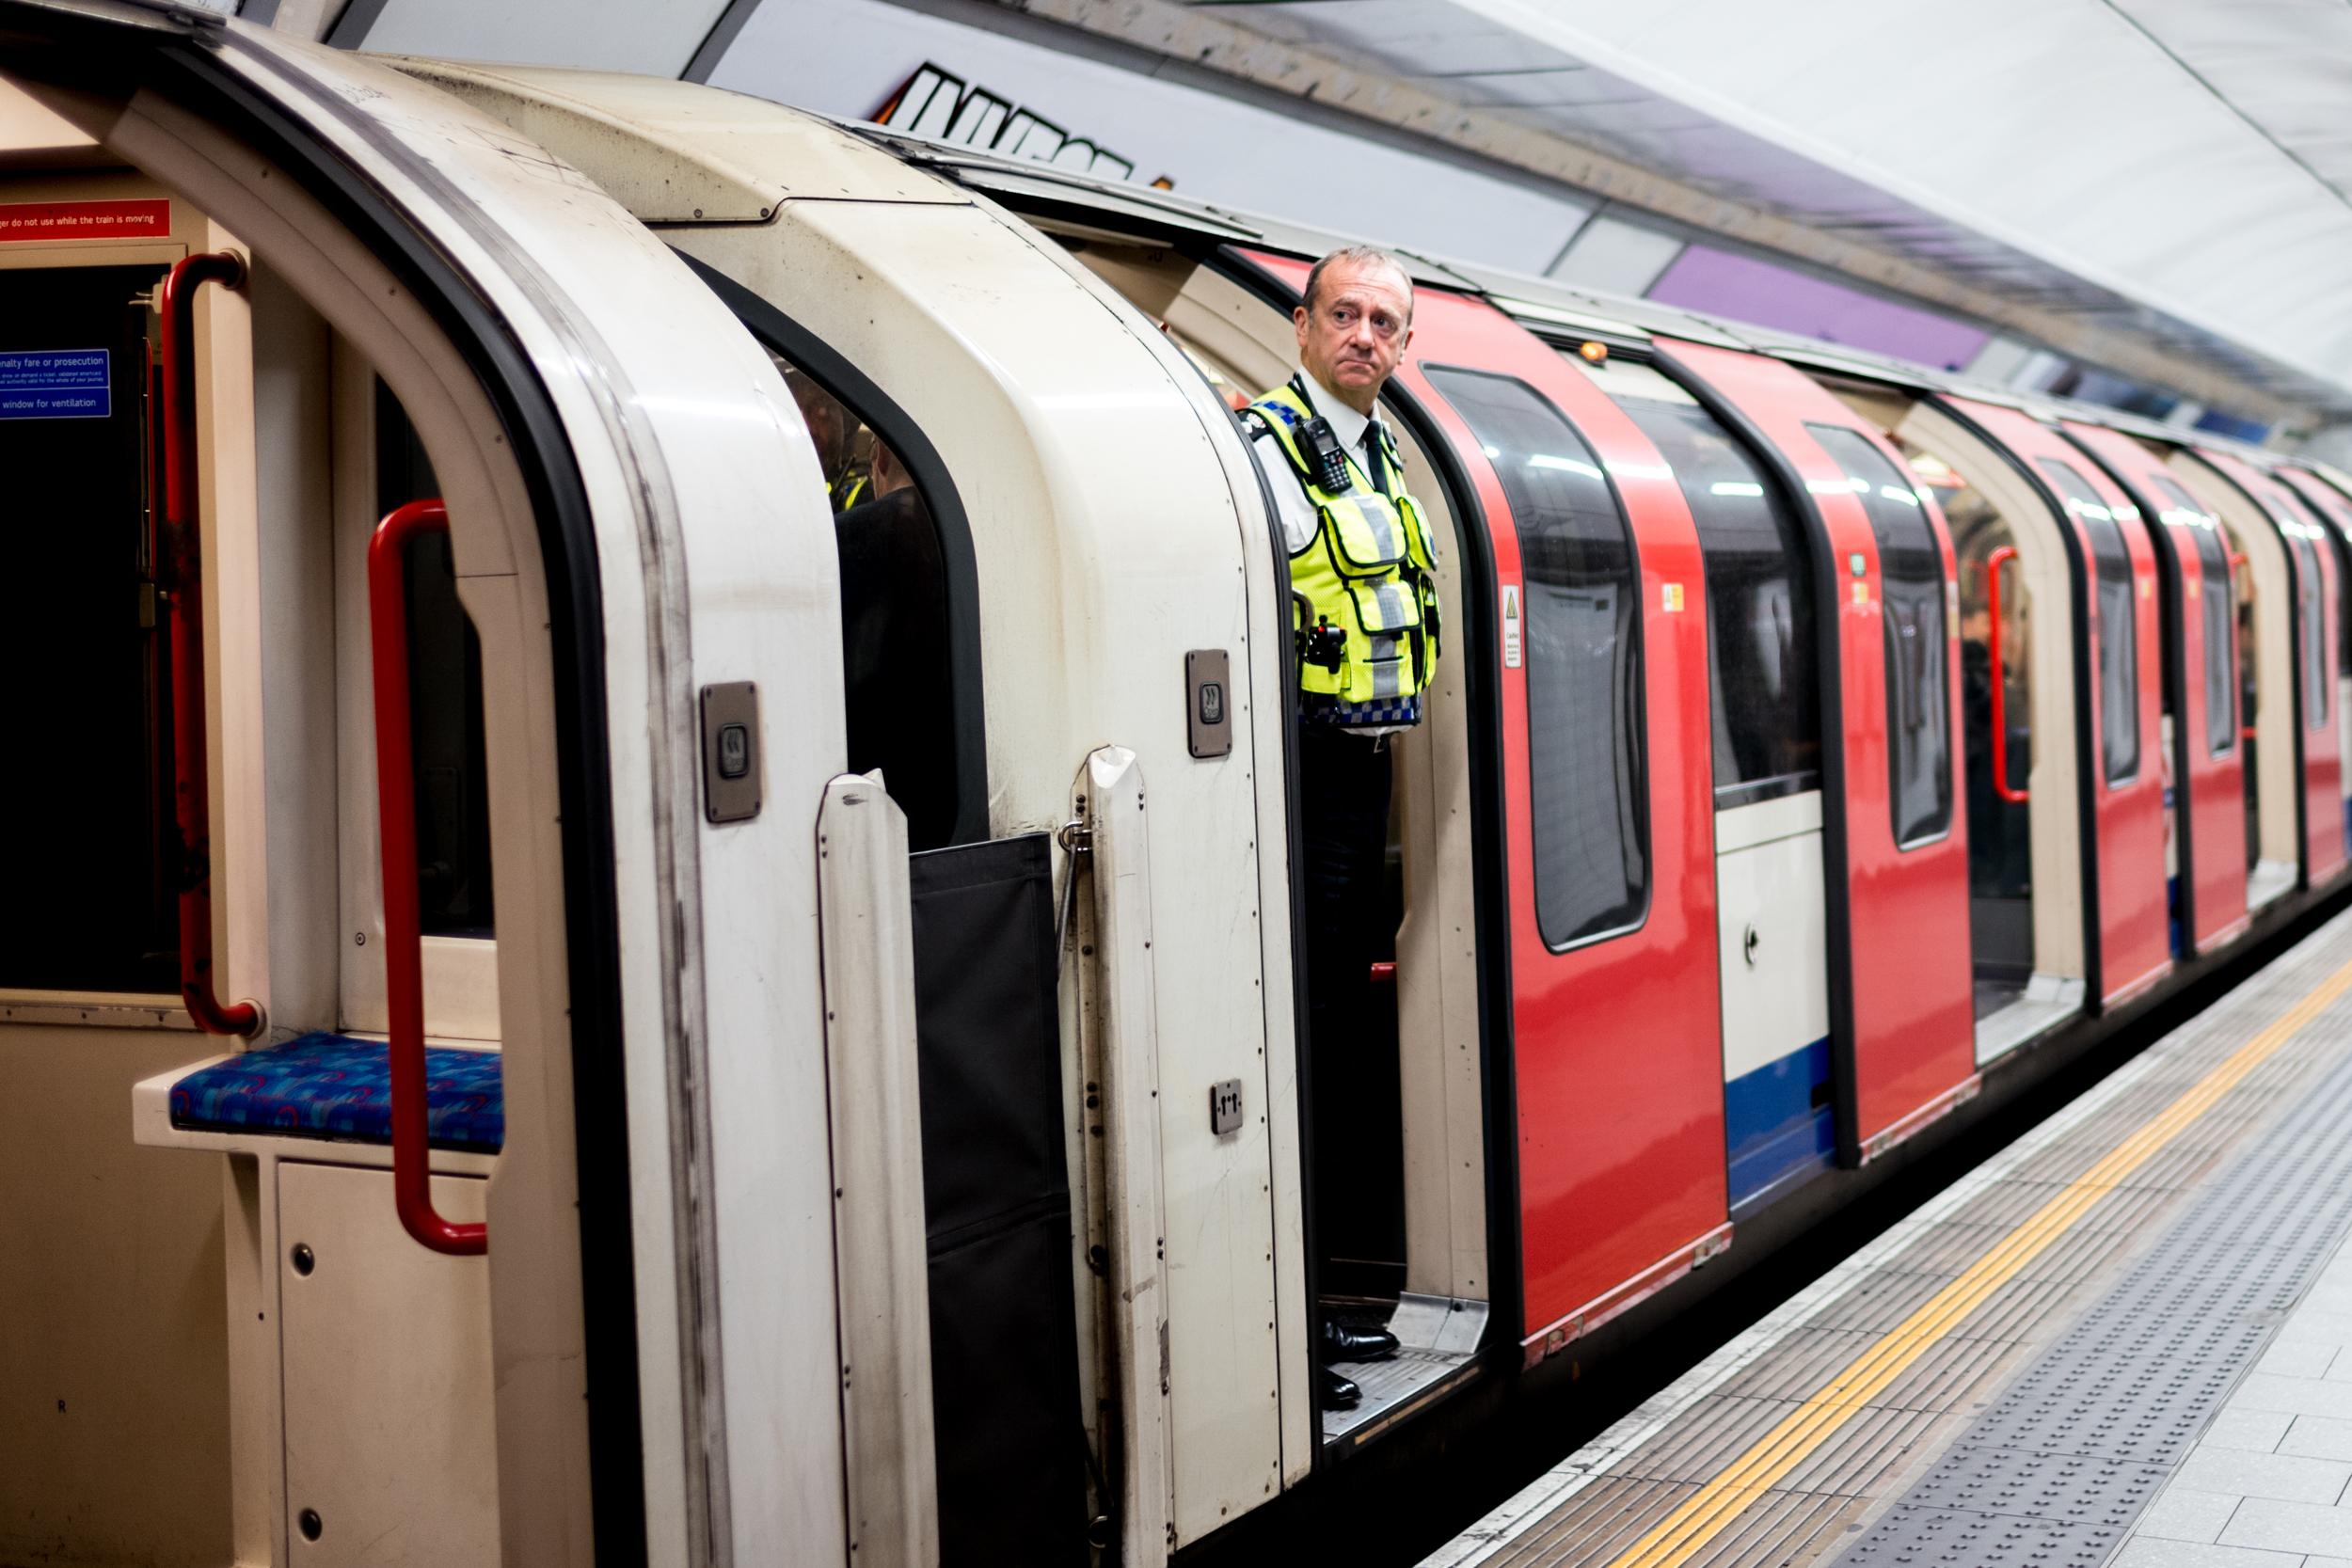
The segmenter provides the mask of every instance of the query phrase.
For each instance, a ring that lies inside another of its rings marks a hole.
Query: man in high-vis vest
[[[1363,1191],[1362,1171],[1391,1165],[1363,1160],[1361,1118],[1346,1111],[1366,1085],[1395,1085],[1399,1063],[1372,1043],[1385,1037],[1373,1014],[1372,970],[1393,937],[1385,873],[1393,736],[1418,723],[1439,649],[1434,543],[1406,487],[1397,449],[1377,410],[1377,395],[1401,360],[1411,333],[1411,280],[1392,257],[1371,247],[1347,247],[1314,265],[1294,320],[1301,369],[1286,384],[1258,398],[1242,416],[1272,493],[1290,565],[1293,630],[1299,673],[1300,765],[1311,1118],[1318,1227],[1327,1255],[1350,1211],[1370,1203],[1393,1208],[1401,1195]],[[1348,1327],[1327,1316],[1320,1328],[1322,1396],[1327,1408],[1353,1408],[1361,1390],[1330,1365],[1394,1355],[1399,1342],[1388,1330]]]

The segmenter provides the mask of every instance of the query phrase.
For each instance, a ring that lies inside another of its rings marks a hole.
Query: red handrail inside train
[[[163,376],[164,517],[167,533],[172,665],[171,693],[177,830],[180,840],[178,884],[182,997],[186,1012],[199,1028],[216,1035],[249,1036],[258,1032],[263,1020],[252,1002],[220,1003],[215,987],[211,906],[210,816],[203,649],[203,607],[192,347],[194,297],[207,281],[234,289],[245,277],[244,262],[231,253],[188,255],[173,266],[163,286],[161,348]]]
[[[448,531],[447,509],[438,498],[410,501],[389,514],[377,526],[368,550],[368,568],[389,1053],[390,1109],[395,1203],[406,1233],[430,1250],[457,1257],[486,1252],[486,1225],[451,1222],[437,1213],[432,1199],[428,1164],[427,1088],[423,1039],[421,914],[415,813],[405,563],[407,546],[419,534]]]
[[[1988,601],[1992,746],[1992,775],[1994,790],[2000,800],[2020,805],[2029,800],[2029,791],[2012,786],[2009,774],[2009,738],[2007,726],[2001,582],[2001,569],[2018,557],[2015,547],[2002,545],[1992,551],[1986,564]]]

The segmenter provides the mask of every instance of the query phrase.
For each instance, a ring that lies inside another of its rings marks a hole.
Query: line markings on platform
[[[2099,1200],[2173,1141],[2352,986],[2352,961],[2347,962],[2036,1212],[1968,1269],[1867,1351],[1611,1564],[1611,1568],[1677,1568],[1734,1523],[1742,1512],[1798,1466],[1991,1296],[2057,1242]]]

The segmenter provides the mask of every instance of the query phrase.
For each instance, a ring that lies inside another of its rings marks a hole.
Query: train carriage
[[[1273,501],[1234,410],[1289,374],[1307,266],[1339,238],[663,80],[340,54],[218,20],[63,0],[0,4],[0,203],[101,230],[0,245],[0,290],[82,420],[0,420],[0,439],[40,506],[87,520],[30,541],[51,606],[14,662],[24,700],[94,738],[89,766],[20,782],[35,868],[10,907],[0,1051],[31,1089],[1,1113],[18,1179],[56,1201],[12,1208],[0,1440],[42,1461],[0,1483],[0,1548],[140,1561],[708,1560],[1147,1562],[1246,1552],[1284,1523],[1375,1532],[1374,1493],[1516,1404],[1563,1400],[1686,1307],[2316,898],[2344,869],[2343,497],[2322,478],[2085,408],[2019,401],[1815,344],[1411,256],[1415,337],[1383,405],[1438,549],[1444,649],[1422,724],[1390,746],[1396,788],[1375,1043],[1360,1072],[1316,1084],[1302,1054],[1295,642]],[[1311,1348],[1324,1312],[1388,1323],[1405,1343],[1349,1410],[1322,1404]],[[1345,1162],[1314,1140],[1324,1115],[1358,1124]]]
[[[819,947],[819,809],[842,842],[904,839],[884,805],[826,795],[842,746],[834,552],[817,472],[776,370],[677,257],[599,190],[490,120],[379,64],[214,20],[122,7],[0,8],[9,211],[60,226],[0,253],[11,328],[112,368],[94,407],[6,422],[10,471],[58,519],[27,566],[47,602],[13,624],[12,689],[101,747],[97,774],[17,772],[10,813],[42,857],[11,890],[1,1037],[11,1067],[7,1452],[5,1554],[145,1561],[436,1560],[691,1560],[789,1528],[814,1553],[847,1558],[839,1421],[787,1417],[838,1406],[834,1271],[803,1268],[835,1248]],[[892,858],[856,854],[833,878],[844,897],[882,908]],[[892,967],[872,955],[850,1017],[890,1006]],[[861,927],[829,924],[825,961],[855,966]]]

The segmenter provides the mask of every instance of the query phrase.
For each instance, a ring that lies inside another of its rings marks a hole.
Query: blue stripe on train
[[[1724,1101],[1730,1202],[1736,1206],[1799,1170],[1831,1164],[1836,1147],[1834,1114],[1825,1089],[1831,1075],[1827,1037],[1725,1084]]]

